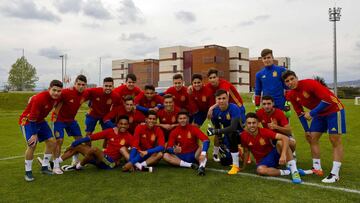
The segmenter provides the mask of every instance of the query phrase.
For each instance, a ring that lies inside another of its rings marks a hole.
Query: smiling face
[[[79,80],[77,80],[74,85],[74,88],[80,93],[81,93],[85,90],[86,86],[86,82]]]
[[[144,93],[145,97],[149,100],[151,100],[155,95],[155,91],[151,89],[146,89]]]
[[[156,125],[157,119],[156,115],[154,115],[150,114],[145,120],[146,124],[149,128],[152,128]]]
[[[180,114],[177,119],[178,122],[180,126],[186,126],[188,122],[188,116],[184,114]]]
[[[128,112],[130,112],[134,110],[135,108],[134,101],[132,100],[128,100],[124,102],[125,111]]]
[[[173,79],[173,84],[176,90],[179,91],[180,91],[183,86],[183,80],[180,78],[176,79]]]
[[[226,110],[229,104],[229,98],[227,94],[228,93],[224,93],[218,96],[216,96],[216,102],[220,109],[222,110]]]
[[[117,124],[117,126],[120,132],[126,132],[129,126],[129,123],[127,119],[120,119]]]
[[[112,91],[114,87],[113,84],[113,82],[104,82],[103,85],[104,93],[106,94],[110,94]]]
[[[212,86],[217,87],[219,84],[219,76],[218,78],[217,74],[213,73],[214,74],[210,74],[208,77],[209,83],[211,83]]]
[[[255,118],[253,118],[249,117],[251,118],[247,118],[245,123],[246,127],[246,130],[251,134],[257,134],[258,128],[258,120]]]
[[[202,87],[203,85],[202,80],[201,80],[197,78],[193,80],[192,83],[193,88],[197,91],[199,91]]]
[[[290,88],[290,89],[294,89],[297,88],[298,84],[298,79],[297,77],[293,75],[288,75],[290,76],[286,77],[284,81],[286,86]]]
[[[60,97],[62,88],[57,86],[54,86],[48,89],[50,95],[52,99],[58,99]]]
[[[135,86],[136,81],[134,81],[130,78],[128,78],[125,83],[126,83],[126,85],[129,90],[133,90]]]
[[[274,109],[274,103],[273,101],[268,99],[269,100],[264,100],[263,98],[262,105],[262,106],[266,113],[271,113]]]
[[[266,55],[262,57],[261,56],[262,62],[263,62],[265,66],[270,66],[274,64],[274,62],[273,55],[270,53]]]
[[[174,102],[172,97],[170,98],[165,98],[164,101],[164,107],[166,111],[172,111],[174,106]]]

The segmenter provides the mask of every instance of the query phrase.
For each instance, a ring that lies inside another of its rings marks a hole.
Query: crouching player
[[[162,152],[165,148],[165,140],[164,135],[160,127],[155,126],[157,121],[157,116],[155,111],[150,110],[145,120],[145,124],[138,125],[135,130],[132,143],[133,148],[131,149],[129,162],[122,168],[124,172],[128,171],[132,171],[134,170],[133,166],[135,165],[138,170],[143,171],[147,171],[152,172],[153,168],[150,166],[159,162],[164,154]]]
[[[283,175],[292,175],[292,182],[297,184],[301,183],[301,179],[294,159],[289,145],[289,138],[283,134],[277,133],[268,129],[258,127],[259,123],[257,115],[254,113],[249,113],[246,115],[245,130],[241,134],[241,143],[244,148],[245,156],[248,156],[250,150],[256,160],[257,166],[257,173],[260,175],[276,176]],[[282,170],[275,168],[281,165],[285,165],[285,163],[290,170]],[[276,140],[274,139],[278,140],[275,147],[272,145],[271,140]],[[243,165],[242,169],[244,169],[247,163],[243,161]]]
[[[76,165],[76,169],[80,169],[84,166],[89,163],[93,164],[100,168],[105,169],[110,169],[115,167],[119,165],[120,159],[123,155],[126,159],[130,158],[127,149],[131,144],[132,135],[127,131],[129,124],[129,118],[126,116],[120,116],[116,127],[107,129],[98,133],[93,134],[75,141],[71,144],[71,148],[65,152],[63,156],[60,157],[60,162],[69,157],[74,153],[82,153],[84,156],[83,160]],[[102,139],[107,140],[107,146],[103,151],[95,147],[91,147],[87,145],[81,145],[83,143],[92,141]]]
[[[38,142],[45,142],[46,146],[44,157],[44,161],[42,164],[41,172],[45,174],[54,174],[48,168],[49,160],[50,160],[55,149],[56,143],[51,130],[49,126],[45,120],[45,118],[53,108],[61,94],[61,91],[63,86],[62,82],[57,80],[53,80],[50,84],[49,89],[34,96],[29,99],[29,103],[19,119],[19,123],[23,134],[26,140],[27,144],[27,148],[25,154],[25,181],[33,181],[34,179],[32,172],[32,165],[34,153]]]
[[[198,128],[196,126],[189,124],[189,114],[185,111],[180,111],[177,116],[177,119],[179,124],[170,134],[166,152],[163,158],[164,160],[172,165],[191,168],[198,170],[198,175],[205,175],[205,168],[207,160],[207,152],[210,142],[206,135]],[[199,138],[202,142],[202,147],[198,147],[198,142]],[[198,161],[200,164],[200,168],[197,164]]]

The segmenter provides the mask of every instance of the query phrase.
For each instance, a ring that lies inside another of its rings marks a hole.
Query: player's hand
[[[212,136],[215,135],[215,129],[211,127],[210,126],[207,130],[207,134],[208,136]]]
[[[174,149],[174,153],[177,154],[181,153],[182,149],[180,146],[180,144],[179,144],[175,146]]]
[[[271,117],[271,121],[272,122],[268,123],[268,127],[273,130],[276,130],[278,127],[276,120],[275,120],[272,118]]]
[[[285,155],[281,155],[279,161],[279,165],[285,165],[286,163],[286,156]]]
[[[156,112],[160,109],[158,107],[153,107],[155,108],[151,108],[149,109]]]
[[[305,112],[304,115],[304,116],[307,120],[311,120],[312,118],[309,112]]]
[[[188,94],[192,94],[193,90],[193,88],[191,84],[187,89]]]
[[[200,155],[199,158],[199,163],[201,163],[205,161],[206,157],[206,155]]]
[[[35,134],[36,135],[32,135],[28,141],[28,145],[29,147],[33,147],[37,144],[38,140],[38,136]]]
[[[141,157],[143,157],[147,155],[149,153],[146,151],[141,151],[139,152]]]
[[[257,106],[255,108],[255,112],[257,112],[260,108],[261,107]]]

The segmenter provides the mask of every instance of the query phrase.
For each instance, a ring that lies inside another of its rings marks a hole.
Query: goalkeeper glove
[[[217,135],[221,132],[219,132],[220,130],[219,129],[215,129],[210,127],[210,128],[207,129],[207,135],[210,136]]]

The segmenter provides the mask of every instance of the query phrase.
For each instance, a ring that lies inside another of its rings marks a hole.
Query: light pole
[[[61,80],[64,85],[64,59],[65,55],[61,55],[59,56],[62,60],[62,79]]]
[[[334,28],[333,26],[334,42],[334,93],[337,97],[337,48],[336,31],[336,21],[340,21],[341,14],[341,8],[339,7],[332,7],[334,8],[329,8],[329,21],[332,22],[333,22]]]

